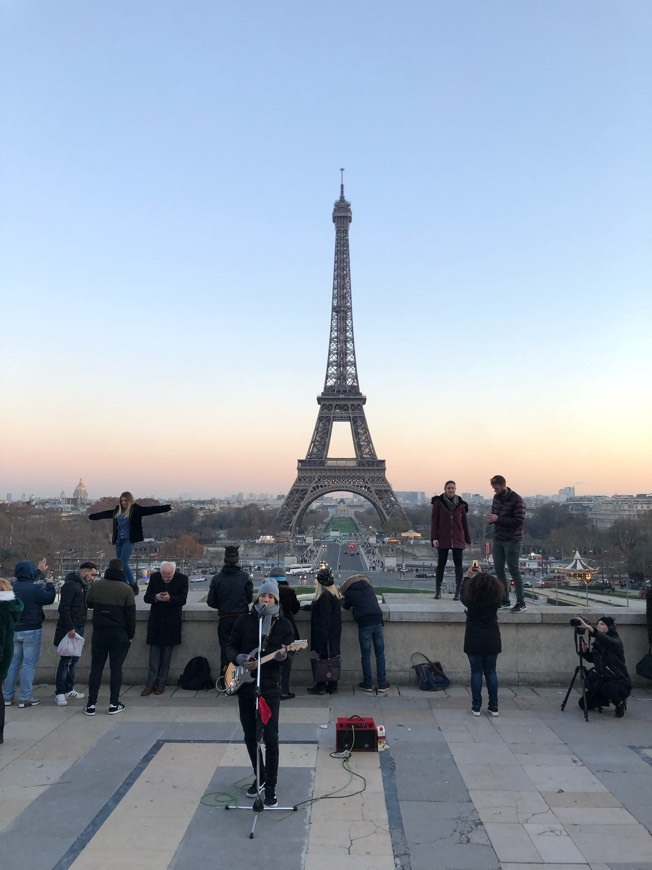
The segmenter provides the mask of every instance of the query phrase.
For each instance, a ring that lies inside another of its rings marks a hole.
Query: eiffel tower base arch
[[[348,460],[317,462],[309,460],[300,460],[298,466],[298,475],[277,516],[275,524],[277,531],[294,535],[300,526],[306,511],[315,500],[331,492],[348,492],[359,495],[368,501],[374,507],[383,525],[394,516],[405,520],[405,515],[386,477],[385,464],[384,460],[368,460],[364,461]]]

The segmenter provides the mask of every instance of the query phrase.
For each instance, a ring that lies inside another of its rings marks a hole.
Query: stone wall
[[[453,683],[467,684],[469,679],[468,661],[462,650],[465,620],[463,610],[438,610],[434,601],[415,601],[414,596],[390,595],[383,607],[385,615],[385,641],[388,681],[395,685],[415,685],[414,672],[411,667],[411,654],[420,652],[441,663]],[[502,611],[499,616],[503,651],[498,660],[499,678],[504,685],[569,685],[578,661],[570,618],[579,614],[576,607],[536,607],[516,616]],[[174,652],[169,682],[175,683],[185,664],[192,656],[205,655],[210,662],[213,675],[217,677],[219,669],[219,654],[216,629],[218,614],[201,603],[192,603],[184,609],[183,642]],[[635,664],[648,649],[645,615],[642,611],[628,608],[614,613],[624,645],[628,667],[634,683],[650,685],[635,676]],[[145,684],[148,660],[148,648],[145,642],[148,608],[140,599],[137,614],[137,631],[124,667],[124,684]],[[360,658],[356,626],[349,613],[343,613],[342,652],[342,684],[355,685],[361,680]],[[41,656],[37,670],[37,683],[53,683],[58,657],[52,642],[57,614],[55,605],[46,609]],[[294,659],[292,685],[300,688],[311,684],[309,654],[306,650],[297,654]],[[92,627],[89,620],[87,627],[87,643],[77,669],[79,685],[83,685],[88,679]],[[296,617],[300,636],[309,639],[310,614],[302,612]],[[597,621],[600,613],[588,613],[589,621]]]

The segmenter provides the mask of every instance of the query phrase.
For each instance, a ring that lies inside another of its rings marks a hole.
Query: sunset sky
[[[350,230],[354,325],[359,376],[374,444],[395,489],[440,492],[445,479],[455,478],[459,490],[490,494],[489,477],[499,472],[524,496],[575,484],[578,494],[651,493],[652,240],[652,3],[551,0],[368,2],[168,2],[0,0],[0,268],[2,328],[0,495],[71,493],[81,475],[92,498],[129,489],[137,496],[177,497],[287,491],[310,441],[326,370],[335,236],[331,216],[343,166],[354,218]],[[337,439],[331,455],[350,454]]]

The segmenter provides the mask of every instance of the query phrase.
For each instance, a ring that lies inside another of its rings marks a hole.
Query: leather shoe
[[[156,695],[162,695],[165,691],[165,684],[160,683],[156,685],[155,690],[154,690]]]
[[[147,685],[149,686],[145,686],[141,693],[141,696],[146,697],[150,696],[155,690],[154,686]]]
[[[292,699],[296,697],[295,693],[289,692],[290,693],[281,694],[280,698],[283,702],[283,700],[288,700]]]

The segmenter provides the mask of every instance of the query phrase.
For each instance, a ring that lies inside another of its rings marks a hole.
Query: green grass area
[[[355,534],[358,530],[357,525],[353,519],[349,517],[333,517],[329,522],[325,530],[326,532],[337,531],[343,534]]]

